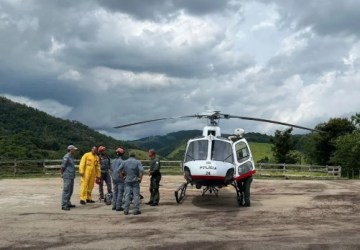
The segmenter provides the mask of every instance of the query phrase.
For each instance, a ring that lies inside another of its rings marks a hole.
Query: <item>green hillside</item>
[[[66,146],[70,144],[76,145],[79,149],[78,157],[84,153],[90,150],[93,145],[104,144],[109,150],[109,155],[114,155],[114,150],[119,146],[129,149],[134,147],[131,143],[120,141],[108,136],[102,134],[76,121],[65,120],[53,117],[44,112],[38,110],[18,103],[13,102],[0,96],[0,159],[58,159],[62,157],[66,151]]]
[[[264,162],[264,159],[268,158],[269,163],[270,162],[274,162],[273,154],[271,150],[272,144],[268,143],[249,142],[249,143],[253,157],[255,162]]]

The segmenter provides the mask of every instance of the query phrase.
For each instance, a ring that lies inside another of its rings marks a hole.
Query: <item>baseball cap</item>
[[[78,148],[77,148],[73,145],[69,145],[67,148],[67,150],[73,150],[71,149],[78,150]]]

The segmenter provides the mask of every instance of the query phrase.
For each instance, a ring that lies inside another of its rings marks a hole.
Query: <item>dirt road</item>
[[[175,202],[174,191],[183,181],[182,176],[163,176],[161,191],[161,204],[157,207],[141,206],[142,214],[135,216],[131,214],[126,216],[121,212],[112,211],[110,206],[100,203],[91,204],[84,206],[79,205],[79,179],[76,179],[72,202],[78,206],[70,211],[63,211],[59,208],[62,189],[62,180],[57,178],[41,179],[0,180],[0,248],[9,249],[24,249],[28,248],[47,249],[204,249],[360,249],[360,204],[360,181],[347,181],[267,180],[255,179],[252,186],[252,207],[238,207],[235,197],[235,190],[231,187],[222,188],[218,196],[208,194],[201,197],[201,190],[189,187],[185,201],[180,206]],[[142,193],[145,197],[144,204],[148,196],[149,181],[146,177],[142,184]],[[98,197],[98,192],[96,188],[93,193]]]

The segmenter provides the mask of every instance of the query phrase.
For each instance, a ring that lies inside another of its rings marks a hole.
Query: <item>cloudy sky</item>
[[[0,0],[0,95],[46,112],[57,117],[79,121],[90,127],[119,139],[137,139],[145,136],[160,135],[184,129],[200,129],[206,124],[206,120],[182,120],[175,122],[159,122],[116,130],[111,127],[131,122],[157,118],[197,114],[207,110],[217,110],[234,115],[258,117],[312,127],[333,117],[348,117],[360,111],[360,1],[350,0],[337,1],[333,0],[272,0],[223,0],[219,1],[199,0],[131,0],[90,0],[82,1],[52,0]],[[248,131],[272,134],[275,129],[286,129],[282,126],[239,120],[227,120],[221,122],[222,131],[230,133],[235,128],[241,127]]]

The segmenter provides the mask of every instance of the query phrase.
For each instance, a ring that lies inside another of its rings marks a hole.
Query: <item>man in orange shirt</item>
[[[100,162],[97,153],[97,147],[95,146],[94,145],[91,151],[92,152],[88,152],[83,155],[80,162],[79,169],[79,173],[81,177],[80,198],[80,204],[84,205],[87,203],[95,203],[92,198],[91,194],[93,189],[95,180],[98,184],[101,176]]]

